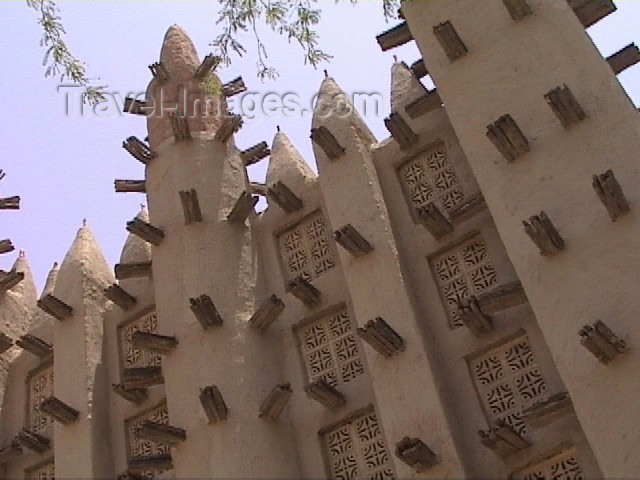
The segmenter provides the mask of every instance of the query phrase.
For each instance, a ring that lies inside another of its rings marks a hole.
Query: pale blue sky
[[[125,223],[136,214],[146,197],[139,194],[114,194],[114,178],[143,179],[143,167],[121,148],[122,139],[131,135],[145,138],[145,121],[142,117],[116,115],[113,109],[100,119],[93,115],[66,117],[64,96],[56,91],[57,80],[44,78],[43,59],[37,15],[20,1],[1,1],[0,57],[4,76],[0,99],[4,111],[1,122],[2,154],[0,166],[8,174],[0,184],[0,196],[22,195],[21,211],[0,212],[0,238],[11,238],[17,249],[25,249],[40,289],[52,263],[62,259],[85,217],[111,264],[117,263],[126,234]],[[99,83],[119,92],[144,91],[150,79],[149,64],[156,61],[165,31],[173,23],[188,30],[202,58],[210,49],[209,44],[218,32],[215,22],[218,6],[216,1],[157,1],[68,1],[59,3],[72,52],[87,62],[90,75],[100,77]],[[374,36],[390,27],[382,18],[381,1],[361,1],[355,8],[348,2],[324,2],[324,17],[319,29],[322,47],[335,57],[326,67],[347,92],[380,92],[388,109],[390,68],[395,54],[409,64],[418,59],[418,51],[413,44],[385,53],[380,51]],[[295,92],[302,101],[310,100],[321,82],[323,73],[304,66],[301,50],[267,31],[264,37],[270,49],[270,61],[281,73],[278,81],[261,84],[256,77],[254,39],[249,35],[244,39],[250,53],[220,73],[225,82],[242,74],[251,92]],[[640,1],[622,0],[617,2],[618,11],[588,30],[604,57],[635,41],[639,43]],[[236,138],[239,148],[246,148],[264,139],[270,143],[278,125],[285,131],[310,163],[314,164],[309,137],[310,118],[279,117],[261,119],[247,123]],[[620,75],[621,82],[636,105],[640,104],[640,65]],[[367,122],[380,140],[388,136],[381,117],[367,117]],[[0,268],[9,269],[18,251],[0,256]],[[251,170],[253,179],[262,180],[266,166],[266,160]]]

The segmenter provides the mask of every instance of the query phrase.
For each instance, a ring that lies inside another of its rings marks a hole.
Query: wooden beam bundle
[[[564,241],[544,211],[540,213],[541,214],[530,217],[529,221],[523,221],[524,229],[527,234],[539,249],[542,255],[554,255],[565,249],[565,245]]]
[[[454,27],[450,21],[446,21],[433,27],[433,32],[446,54],[450,61],[454,61],[468,53],[468,50],[466,46],[462,41]]]
[[[139,100],[133,97],[126,97],[123,106],[123,112],[138,115],[146,115],[145,109],[149,106],[145,100]]]
[[[334,232],[334,237],[335,241],[351,254],[355,257],[360,257],[366,255],[374,250],[373,246],[350,224],[347,224]]]
[[[406,344],[404,340],[385,320],[377,316],[374,320],[370,320],[365,324],[364,328],[358,328],[357,331],[360,337],[379,353],[384,356],[389,357],[405,350]]]
[[[188,120],[188,118],[184,115],[173,112],[169,116],[174,136],[175,141],[178,142],[189,140],[191,140],[191,135]]]
[[[255,164],[270,155],[271,152],[268,146],[267,142],[263,141],[259,143],[239,153],[245,167]]]
[[[215,135],[215,139],[220,141],[225,142],[235,133],[240,130],[244,122],[241,115],[233,115],[229,116],[225,116],[224,120],[217,131]]]
[[[194,298],[190,298],[190,307],[196,318],[205,330],[212,326],[220,326],[223,324],[223,320],[210,297],[204,294]]]
[[[292,295],[293,295],[308,307],[313,307],[319,305],[321,300],[321,295],[319,290],[303,277],[300,276],[288,282],[288,287]]]
[[[207,77],[211,71],[215,70],[221,61],[221,57],[211,54],[205,56],[202,62],[199,66],[193,76],[197,79],[203,79]]]
[[[508,11],[511,17],[515,21],[519,21],[525,18],[531,14],[532,10],[530,6],[526,0],[503,0],[503,3]]]
[[[213,385],[200,390],[200,394],[199,398],[204,411],[210,423],[216,423],[228,419],[229,411],[226,405],[218,387]]]
[[[149,332],[137,331],[132,334],[132,345],[135,349],[144,350],[153,353],[164,355],[168,354],[177,347],[178,342],[175,336],[167,336]]]
[[[418,142],[418,136],[400,114],[396,112],[392,112],[389,117],[385,118],[384,122],[387,129],[399,145],[402,150],[407,149],[414,145]]]
[[[115,283],[105,289],[104,292],[106,297],[117,305],[123,310],[128,310],[134,306],[137,301],[135,297],[131,295],[124,289]]]
[[[56,421],[64,425],[68,425],[78,420],[79,414],[78,410],[71,407],[54,396],[51,396],[41,402],[40,407],[40,411],[52,417]]]
[[[617,218],[624,214],[630,210],[630,206],[612,170],[608,170],[603,174],[593,175],[592,185],[598,197],[607,210],[611,220],[615,222]]]
[[[151,386],[164,384],[164,379],[161,367],[159,366],[148,366],[146,367],[141,367],[125,368],[123,372],[123,387],[128,390],[130,389],[150,387]]]
[[[172,426],[149,421],[143,421],[137,432],[139,438],[145,439],[153,442],[174,445],[182,442],[186,440],[186,432],[184,429]]]
[[[426,444],[425,444],[418,438],[405,437],[396,444],[395,454],[401,461],[409,466],[418,473],[423,471],[436,465],[439,461],[437,457]]]
[[[421,223],[434,237],[437,241],[446,235],[452,233],[454,229],[453,225],[440,209],[436,203],[432,202],[423,207],[418,210],[418,216]]]
[[[564,127],[568,128],[574,124],[578,123],[586,118],[586,114],[575,98],[570,89],[565,84],[561,87],[556,87],[543,96],[551,108]]]
[[[164,84],[169,78],[169,73],[165,66],[162,62],[157,62],[150,65],[149,64],[149,68],[157,84],[160,85]]]
[[[114,181],[115,193],[146,193],[146,185],[145,180],[130,180],[116,179]]]
[[[8,253],[13,251],[15,248],[12,243],[10,239],[2,239],[4,240],[0,240],[0,254]]]
[[[128,463],[128,468],[132,473],[144,475],[146,479],[149,471],[164,471],[171,470],[173,466],[172,458],[170,454],[161,454],[157,455],[141,456],[131,458]]]
[[[179,191],[179,195],[183,211],[186,226],[195,223],[202,222],[203,218],[196,190],[192,188],[192,189],[185,191]]]
[[[417,118],[430,112],[442,108],[442,101],[436,88],[428,92],[414,101],[408,104],[405,108],[406,113],[413,119]]]
[[[142,404],[148,397],[148,393],[146,388],[125,388],[123,384],[112,384],[112,391],[119,396],[127,401],[136,405]]]
[[[482,430],[478,431],[481,443],[501,457],[505,457],[511,455],[527,448],[531,445],[529,442],[504,421],[500,420],[495,423],[492,427],[485,431]]]
[[[152,160],[157,157],[157,154],[147,145],[136,137],[134,136],[130,136],[123,142],[122,147],[128,152],[136,159],[142,163],[146,165]]]
[[[507,161],[511,162],[521,155],[530,151],[529,142],[520,129],[511,115],[507,114],[501,117],[495,122],[487,127],[487,137],[494,145]]]
[[[8,272],[0,272],[0,292],[7,291],[13,287],[18,284],[24,279],[25,275],[23,272],[18,272],[12,269]]]
[[[53,349],[52,345],[45,341],[31,334],[25,334],[18,339],[15,343],[17,346],[25,350],[42,359],[49,357],[53,354]]]
[[[261,404],[259,410],[259,417],[262,418],[266,417],[274,421],[278,420],[279,417],[286,406],[292,394],[291,386],[288,382],[287,384],[276,385]]]
[[[632,43],[610,56],[606,59],[609,65],[616,75],[636,64],[640,62],[640,49],[633,43]]]
[[[376,37],[377,41],[383,52],[400,46],[413,40],[413,37],[411,33],[407,22],[403,22],[398,25],[384,32]]]
[[[305,386],[304,389],[308,397],[320,403],[326,408],[331,410],[346,404],[346,397],[322,378],[320,378]]]
[[[278,181],[267,188],[267,196],[269,200],[274,202],[283,210],[287,213],[292,213],[303,208],[303,203],[301,199],[291,191],[288,186],[281,181]]]
[[[330,130],[326,126],[321,126],[316,128],[312,128],[310,137],[313,142],[319,146],[330,160],[335,160],[341,157],[346,152],[345,148],[341,146]]]
[[[277,318],[285,308],[284,302],[273,293],[268,299],[264,301],[258,309],[252,316],[249,321],[251,327],[261,332],[265,332]]]
[[[137,217],[126,223],[126,229],[131,233],[156,246],[160,245],[164,239],[165,235],[163,230],[148,223]]]
[[[146,262],[121,263],[115,265],[114,270],[115,277],[119,280],[131,278],[148,277],[152,276],[152,264],[151,260]]]
[[[51,294],[48,294],[37,301],[37,306],[48,314],[61,321],[72,316],[73,314],[73,308]]]
[[[267,197],[267,191],[268,189],[266,185],[261,183],[255,182],[250,182],[250,193],[253,195],[263,196]]]
[[[592,325],[586,325],[578,332],[581,337],[580,343],[603,364],[608,364],[619,355],[628,351],[628,348],[624,340],[615,335],[611,329],[603,322],[599,320]]]
[[[12,197],[0,198],[0,210],[18,210],[20,207],[20,196],[10,196]]]
[[[226,97],[230,97],[244,92],[248,89],[247,88],[242,78],[243,77],[238,77],[233,80],[223,85],[223,92]]]
[[[570,414],[573,410],[571,399],[567,392],[560,392],[549,396],[551,397],[539,401],[532,405],[523,409],[522,414],[523,421],[529,426],[537,428],[547,425],[556,419],[563,416]]]
[[[37,433],[24,429],[17,434],[16,439],[22,446],[36,453],[42,454],[50,448],[50,440],[47,438]]]
[[[243,224],[251,213],[254,212],[254,208],[259,201],[259,197],[250,195],[252,194],[243,191],[227,217],[227,222],[234,223]]]
[[[478,336],[492,332],[493,328],[492,319],[482,311],[478,303],[478,298],[473,295],[469,297],[458,301],[458,313],[463,322],[474,335]]]

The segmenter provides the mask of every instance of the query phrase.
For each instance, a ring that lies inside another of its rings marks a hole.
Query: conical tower
[[[257,274],[252,205],[247,174],[232,135],[239,126],[237,118],[220,116],[207,117],[191,103],[183,109],[196,115],[186,117],[190,136],[183,135],[185,129],[169,118],[154,116],[148,119],[150,146],[158,156],[147,165],[146,182],[151,226],[162,233],[153,237],[145,236],[153,245],[153,273],[159,334],[176,336],[179,345],[163,358],[163,368],[170,425],[184,429],[187,438],[171,453],[175,476],[185,478],[231,477],[298,477],[297,462],[284,425],[275,426],[258,417],[259,399],[280,382],[276,349],[262,341],[249,328],[248,321],[256,307]],[[147,92],[157,95],[160,89],[170,99],[180,88],[190,88],[189,99],[210,98],[213,103],[224,106],[226,98],[218,91],[205,95],[197,53],[184,31],[178,27],[170,27],[159,57],[168,77],[160,86],[154,78]],[[203,390],[205,405],[209,405],[206,395],[215,385],[229,409],[228,419],[216,422],[199,398]],[[215,74],[208,74],[206,85],[219,83]]]

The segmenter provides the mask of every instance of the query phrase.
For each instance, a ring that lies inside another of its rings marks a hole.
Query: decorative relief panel
[[[329,459],[331,471],[331,478],[338,480],[359,479],[370,479],[380,480],[393,478],[393,474],[389,454],[381,434],[380,427],[374,412],[368,412],[347,423],[341,425],[324,434],[324,439]]]
[[[161,356],[147,351],[133,348],[132,343],[132,336],[134,332],[140,331],[156,333],[157,329],[157,315],[155,311],[146,314],[133,321],[119,327],[119,339],[121,348],[122,356],[121,360],[123,368],[128,368],[154,366],[159,366],[161,363]]]
[[[298,330],[299,339],[310,382],[322,378],[334,387],[341,383],[347,383],[364,372],[361,356],[348,313],[345,308],[336,313],[309,324],[305,325]]]
[[[55,480],[55,464],[52,458],[49,462],[40,465],[36,467],[25,472],[25,478],[28,480]]]
[[[125,425],[127,434],[127,441],[129,458],[142,457],[165,454],[170,453],[170,445],[149,441],[138,437],[138,431],[143,421],[149,421],[166,425],[168,424],[168,413],[166,403],[142,414],[125,421]]]
[[[575,456],[575,452],[571,450],[554,456],[546,460],[524,470],[512,477],[517,480],[582,480],[585,478],[580,466]]]
[[[535,361],[527,336],[522,336],[484,354],[470,361],[470,367],[477,390],[489,419],[493,421],[501,419],[509,424],[520,434],[526,433],[526,426],[521,417],[521,413],[524,408],[547,396],[548,387]]]
[[[472,295],[480,293],[497,284],[498,280],[495,269],[490,259],[486,245],[481,235],[477,234],[471,238],[439,255],[431,260],[432,269],[443,299],[449,317],[451,329],[463,326],[464,324],[458,313],[457,302]]]
[[[446,148],[443,144],[419,155],[399,168],[399,176],[408,200],[415,210],[419,209],[434,201],[443,206],[448,212],[464,201],[464,192],[447,154]]]
[[[330,244],[326,221],[320,212],[316,212],[305,219],[294,227],[279,235],[278,242],[281,256],[288,280],[301,276],[307,280],[317,277],[335,266],[334,254]]]
[[[40,405],[43,400],[53,395],[53,386],[54,376],[53,365],[31,374],[28,379],[28,410],[27,429],[35,433],[40,433],[46,430],[53,421],[51,417],[45,414],[40,411]]]

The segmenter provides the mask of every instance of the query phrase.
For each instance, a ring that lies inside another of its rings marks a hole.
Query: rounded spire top
[[[302,188],[307,181],[312,181],[316,178],[316,174],[311,169],[302,156],[292,143],[285,133],[278,131],[274,137],[271,149],[270,159],[266,175],[266,184],[270,185],[280,180],[287,184],[291,189]]]
[[[177,25],[172,25],[166,32],[163,42],[160,55],[160,61],[164,63],[165,67],[170,71],[176,68],[182,68],[186,67],[195,71],[200,62],[197,51],[191,39],[184,29]]]
[[[59,266],[58,262],[54,262],[53,266],[48,275],[43,289],[41,295],[42,298],[48,294],[53,293],[59,271]]]
[[[37,292],[31,269],[24,250],[20,250],[18,255],[11,269],[24,274],[24,277],[22,281],[13,287],[12,287],[10,291],[17,295],[21,295],[27,301],[33,301],[34,303],[37,296]]]
[[[391,70],[391,111],[399,111],[405,106],[423,96],[427,91],[424,86],[420,83],[406,63],[395,60]]]
[[[151,245],[143,240],[139,237],[133,234],[129,234],[124,244],[120,258],[120,263],[137,263],[146,262],[151,260]],[[149,215],[145,206],[141,204],[141,210],[135,217],[145,222],[149,222]]]

